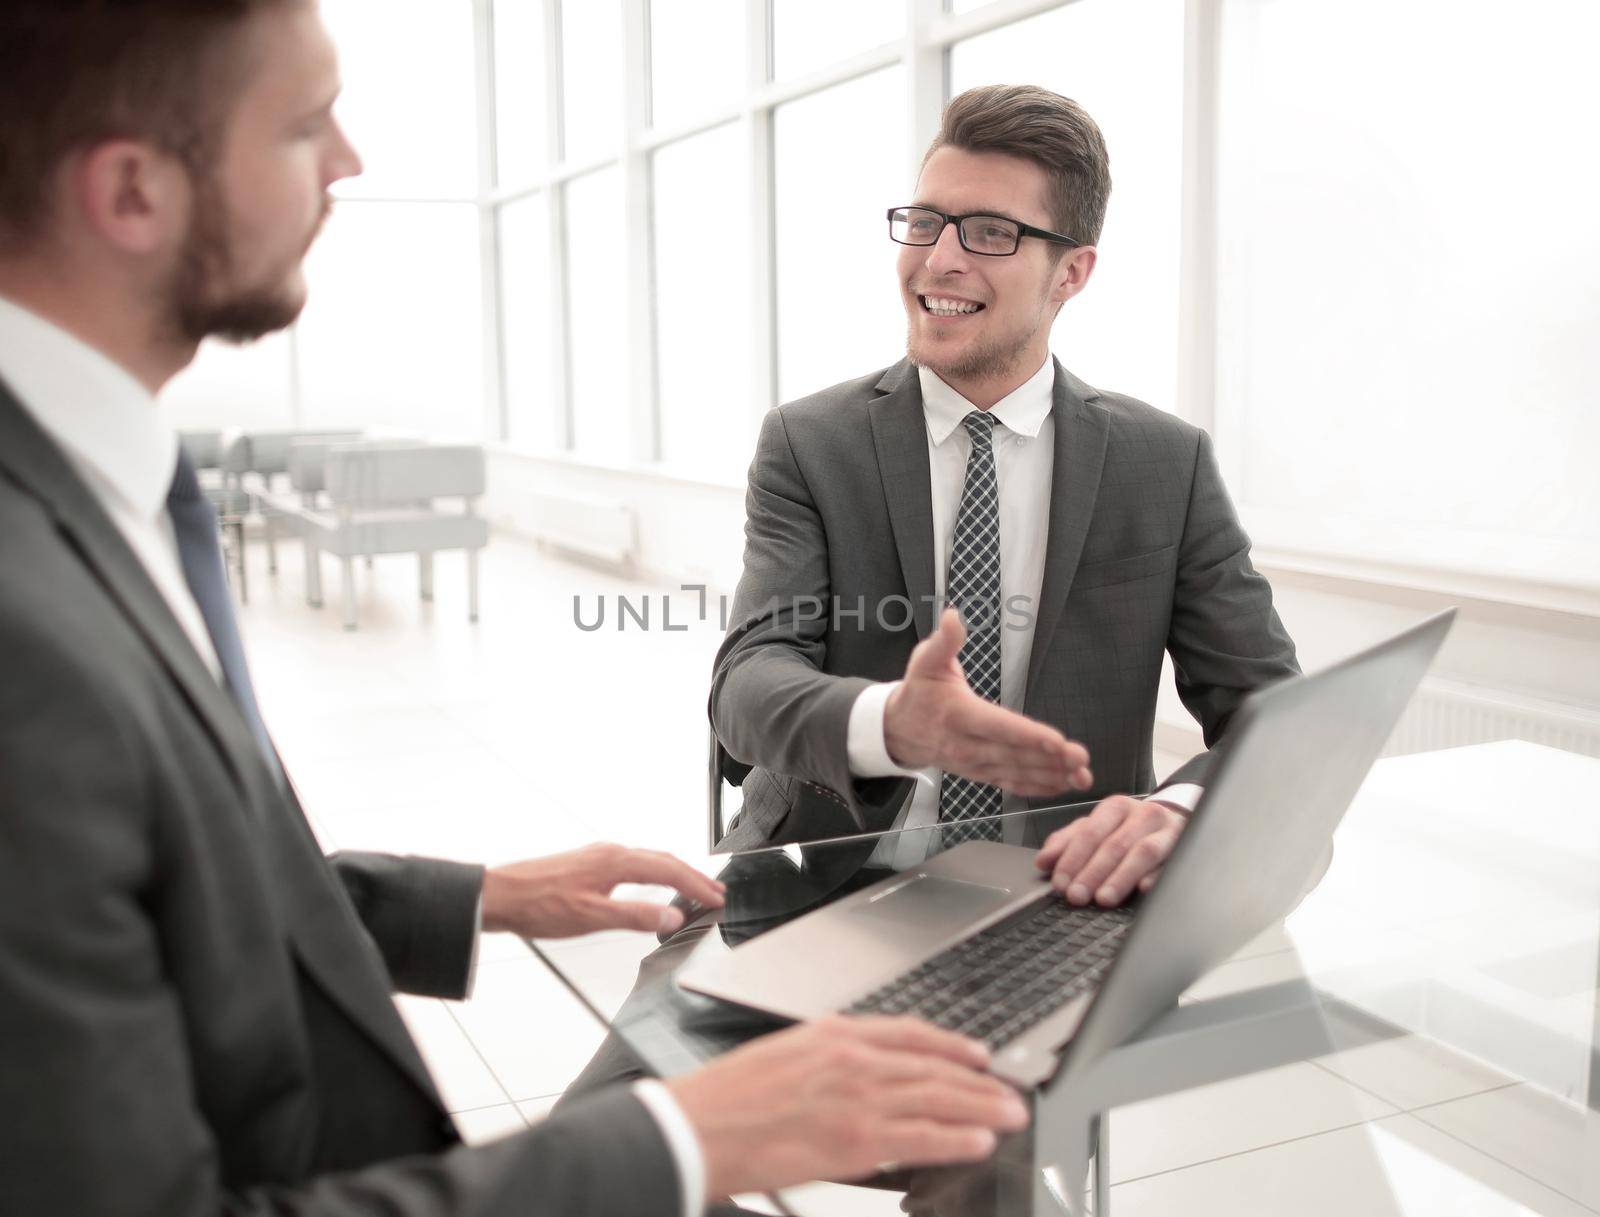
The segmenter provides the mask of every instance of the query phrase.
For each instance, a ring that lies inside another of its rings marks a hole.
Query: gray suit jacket
[[[325,861],[292,794],[280,791],[233,702],[211,675],[122,537],[57,449],[0,383],[0,1112],[0,1211],[10,1217],[197,1217],[222,1213],[313,1217],[677,1213],[676,1167],[649,1113],[625,1090],[594,1096],[531,1131],[482,1148],[463,1147],[390,997],[393,989],[459,997],[467,980],[481,870],[453,863],[363,855]]]
[[[766,416],[749,476],[744,568],[714,670],[710,709],[724,776],[743,785],[746,799],[723,845],[730,849],[888,828],[910,791],[909,779],[854,780],[848,769],[847,728],[851,704],[868,683],[899,678],[914,645],[932,629],[934,571],[929,460],[919,378],[904,362],[776,409]],[[1249,546],[1223,486],[1206,433],[1133,399],[1092,389],[1057,364],[1054,392],[1055,447],[1046,561],[1026,685],[1025,711],[1087,745],[1096,786],[1081,799],[1153,788],[1151,741],[1164,651],[1173,656],[1179,693],[1214,748],[1245,693],[1297,671],[1293,647],[1272,606],[1270,587],[1249,562]],[[1203,781],[1210,755],[1190,761],[1168,781]]]

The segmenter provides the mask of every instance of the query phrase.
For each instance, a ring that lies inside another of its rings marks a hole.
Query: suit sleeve
[[[328,857],[351,897],[361,921],[377,944],[396,988],[402,992],[460,1000],[469,992],[478,926],[478,905],[483,883],[484,867],[434,859],[346,851]]]
[[[781,407],[766,414],[747,482],[744,569],[734,597],[728,632],[715,660],[710,705],[713,728],[728,758],[723,770],[740,780],[752,765],[813,783],[841,800],[861,827],[866,807],[883,807],[903,797],[907,778],[854,779],[848,764],[848,729],[851,707],[872,681],[824,673],[825,637],[832,592],[829,571],[829,540],[821,516],[792,450]]]
[[[1190,498],[1181,541],[1168,639],[1180,699],[1201,726],[1208,751],[1192,759],[1169,777],[1164,785],[1187,782],[1203,784],[1235,711],[1250,691],[1299,672],[1294,646],[1274,607],[1269,582],[1251,565],[1250,546],[1222,480],[1209,436],[1201,431],[1196,451]]]
[[[318,1177],[297,1188],[266,1188],[220,1198],[219,1207],[184,1210],[195,1214],[219,1212],[230,1217],[615,1217],[678,1217],[682,1212],[674,1165],[659,1128],[643,1104],[625,1089],[612,1089],[574,1101],[530,1131],[478,1147],[461,1146],[439,1155],[398,1160],[361,1171]]]
[[[153,763],[130,725],[108,706],[93,672],[68,655],[0,621],[8,674],[0,684],[0,1109],[12,1114],[0,1143],[0,1212],[12,1217],[500,1217],[603,1215],[663,1217],[680,1211],[671,1153],[648,1111],[627,1091],[606,1092],[566,1107],[560,1115],[508,1140],[303,1180],[289,1186],[231,1192],[222,1181],[220,1148],[197,1102],[190,1038],[207,1033],[185,1019],[167,946],[163,841],[152,811]]]

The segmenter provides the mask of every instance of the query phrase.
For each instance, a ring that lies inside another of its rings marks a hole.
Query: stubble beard
[[[167,299],[168,322],[181,339],[194,345],[211,336],[236,344],[245,344],[286,328],[297,319],[305,304],[304,293],[291,290],[287,285],[293,266],[276,276],[269,285],[231,286],[236,264],[227,209],[214,183],[198,173],[194,179],[195,212]],[[308,249],[326,219],[332,203],[325,201],[320,222],[304,247]]]
[[[948,359],[943,359],[925,349],[917,340],[916,321],[908,321],[907,342],[907,357],[914,366],[927,368],[947,382],[1002,379],[1015,373],[1034,336],[1030,333],[1018,333],[969,347]]]
[[[1047,300],[1042,296],[1033,331],[1024,332],[1020,326],[1010,333],[997,335],[987,342],[970,346],[947,359],[920,346],[917,339],[917,313],[909,313],[906,346],[908,360],[915,366],[929,369],[948,383],[1009,380],[1024,370],[1021,365],[1041,326],[1047,330],[1053,325],[1055,314],[1050,312]],[[919,293],[911,292],[912,308],[920,308]],[[1059,256],[1050,263],[1049,274],[1053,274],[1060,261]],[[1042,282],[1048,285],[1049,275]]]

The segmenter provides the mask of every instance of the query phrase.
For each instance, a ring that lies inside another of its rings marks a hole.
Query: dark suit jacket
[[[198,1217],[203,1214],[390,1215],[669,1214],[679,1211],[675,1165],[649,1113],[626,1091],[594,1096],[531,1131],[482,1148],[463,1147],[392,1001],[392,989],[460,997],[467,979],[481,871],[456,864],[369,855],[324,860],[293,795],[279,788],[234,704],[207,669],[124,540],[57,449],[0,383],[0,1112],[0,1212],[9,1217]]]
[[[887,829],[911,791],[909,779],[854,780],[848,769],[847,728],[851,704],[868,683],[900,678],[914,645],[932,629],[935,561],[926,427],[917,371],[905,362],[776,409],[766,416],[749,476],[744,568],[714,670],[710,709],[724,776],[744,785],[744,805],[723,844],[730,848]],[[1249,562],[1249,544],[1227,496],[1206,433],[1142,402],[1089,387],[1057,363],[1054,395],[1055,445],[1046,562],[1034,626],[1024,710],[1088,746],[1096,786],[1078,799],[1153,788],[1152,737],[1163,652],[1172,653],[1181,700],[1201,723],[1208,749],[1222,740],[1231,715],[1249,691],[1298,671],[1292,643],[1273,609],[1270,588]],[[1204,781],[1208,754],[1186,765],[1168,781]]]

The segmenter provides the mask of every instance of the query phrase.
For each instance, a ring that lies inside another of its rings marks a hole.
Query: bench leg
[[[273,515],[269,511],[263,515],[263,525],[268,555],[268,564],[269,574],[276,576],[278,571],[276,536],[276,529]]]
[[[422,601],[432,601],[434,597],[433,576],[433,555],[430,551],[418,554],[419,563],[420,593]]]
[[[469,621],[476,622],[479,618],[479,550],[470,548],[467,552],[468,587],[469,599]]]
[[[305,544],[305,587],[307,604],[315,608],[322,608],[324,603],[321,580],[320,552],[313,538],[308,534]]]
[[[341,593],[344,628],[348,631],[353,630],[357,627],[353,560],[350,556],[341,559]]]
[[[247,559],[244,534],[244,523],[242,518],[235,521],[232,525],[235,537],[235,544],[239,577],[238,586],[240,600],[242,604],[248,604],[248,587],[246,563]]]

